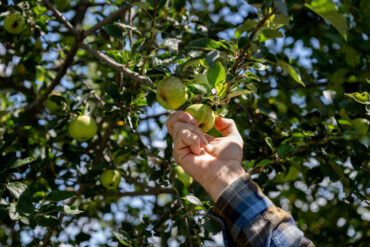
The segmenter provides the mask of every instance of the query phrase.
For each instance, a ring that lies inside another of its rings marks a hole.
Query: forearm
[[[225,190],[217,201],[215,207],[211,213],[218,216],[225,222],[227,233],[231,246],[314,246],[312,242],[304,237],[302,232],[295,224],[292,216],[283,210],[275,206],[262,192],[257,185],[250,179],[248,175],[244,175],[233,183]]]
[[[216,175],[211,178],[205,174],[205,177],[200,182],[205,189],[210,195],[215,202],[216,202],[222,193],[232,184],[237,180],[242,177],[246,175],[245,170],[241,167],[240,162],[235,161],[231,161],[225,162],[221,161],[216,163],[218,164],[213,164],[214,167],[219,167]]]

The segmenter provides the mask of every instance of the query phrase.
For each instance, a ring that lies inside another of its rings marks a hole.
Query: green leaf
[[[366,104],[366,105],[370,104],[370,96],[368,92],[366,91],[361,93],[357,92],[352,93],[348,94],[345,94],[345,95],[350,97],[354,99],[357,102],[361,104]]]
[[[16,204],[12,203],[13,204],[10,204],[8,212],[9,214],[10,219],[13,220],[19,220],[21,217],[19,213],[17,212],[16,208]]]
[[[223,66],[220,62],[217,62],[213,64],[213,65],[207,72],[207,79],[211,86],[217,89],[218,96],[219,95],[221,95],[223,93],[225,85],[224,83],[226,79],[226,74],[225,70]]]
[[[54,227],[59,225],[60,223],[57,217],[55,216],[38,216],[36,219],[37,224],[41,226],[50,227]]]
[[[112,233],[117,240],[122,244],[125,246],[133,246],[130,244],[130,240],[129,235],[127,232],[122,231],[120,232],[112,231]]]
[[[24,159],[21,159],[17,160],[14,164],[9,167],[11,168],[17,168],[28,164],[34,161],[35,159],[36,158],[28,157]]]
[[[152,8],[150,4],[151,3],[145,2],[135,2],[131,3],[133,6],[136,6],[140,8],[147,9]]]
[[[212,50],[216,50],[220,48],[220,44],[216,41],[208,38],[201,38],[190,42],[186,47],[188,49],[199,49]]]
[[[344,15],[339,13],[337,8],[335,4],[334,4],[332,0],[312,0],[310,4],[305,3],[305,6],[322,17],[334,26],[344,38],[346,41],[347,39],[347,33],[346,35],[347,28],[346,19]]]
[[[278,156],[281,157],[282,157],[287,154],[294,150],[294,148],[288,144],[281,144],[277,149]]]
[[[266,159],[264,159],[260,161],[255,167],[256,168],[268,165],[268,164],[272,163],[272,160]]]
[[[119,90],[117,86],[113,83],[109,81],[106,81],[104,84],[104,88],[108,95],[112,97],[114,100],[118,100],[120,99]]]
[[[258,23],[258,22],[251,19],[247,19],[243,24],[236,29],[234,35],[237,40],[243,33],[248,31],[254,28]]]
[[[301,85],[305,87],[305,83],[301,80],[301,77],[299,73],[289,64],[281,60],[278,60],[277,63],[278,67],[279,66],[287,73],[297,82],[301,84]]]
[[[271,137],[265,137],[265,141],[270,148],[274,153],[275,149],[275,148],[273,144],[272,139]]]
[[[18,182],[13,182],[15,183],[10,183],[6,184],[6,186],[9,191],[11,195],[17,199],[19,199],[19,198],[24,191],[28,188],[28,186],[22,183]]]
[[[263,29],[265,30],[261,31],[260,36],[260,40],[258,41],[263,42],[271,39],[278,38],[282,38],[284,37],[282,33],[276,30],[270,29]]]
[[[237,89],[239,90],[229,93],[226,99],[230,99],[231,98],[240,96],[246,94],[250,94],[254,92],[250,90]]]
[[[63,205],[62,209],[62,213],[63,212],[66,214],[79,214],[83,212],[84,211],[80,211],[75,205],[70,206],[66,205]]]
[[[75,193],[70,191],[52,191],[47,195],[45,199],[51,201],[60,201],[65,200],[74,196],[75,196]]]
[[[103,30],[111,36],[115,38],[120,41],[120,42],[124,44],[125,42],[125,41],[122,30],[119,26],[112,24],[108,24],[104,26],[103,25]]]
[[[198,200],[200,199],[192,195],[188,195],[184,197],[183,198],[183,199],[191,203],[192,204],[199,206],[202,206],[202,204],[200,200]]]
[[[113,24],[124,30],[125,31],[132,31],[137,33],[138,34],[142,35],[141,31],[135,27],[134,26],[130,26],[130,25],[119,22],[117,22]]]

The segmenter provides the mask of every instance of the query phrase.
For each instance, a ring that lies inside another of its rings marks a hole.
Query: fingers
[[[180,129],[178,132],[174,141],[174,150],[178,152],[180,152],[185,149],[190,148],[191,152],[197,155],[199,155],[201,151],[201,137],[190,130],[185,128],[186,129]]]
[[[174,139],[177,139],[177,135],[185,133],[181,130],[188,130],[192,132],[193,134],[197,135],[200,141],[200,145],[203,146],[208,144],[208,141],[204,135],[201,129],[192,125],[188,123],[178,122],[176,122],[173,126],[173,133],[172,135]]]
[[[221,132],[224,137],[226,136],[235,135],[240,136],[239,132],[234,121],[235,120],[219,117],[221,116],[216,116],[215,123],[215,127],[217,130]]]
[[[176,111],[178,112],[173,113],[167,121],[166,124],[168,131],[172,137],[174,133],[173,128],[175,123],[179,122],[188,123],[192,125],[197,126],[197,121],[189,114],[185,112],[181,111]]]
[[[204,134],[204,135],[208,141],[208,143],[214,140],[215,138],[216,140],[216,138],[210,135],[206,134]]]

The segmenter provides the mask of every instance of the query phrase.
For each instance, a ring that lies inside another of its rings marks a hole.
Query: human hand
[[[217,138],[211,136],[203,133],[197,126],[197,121],[189,114],[185,112],[179,111],[170,116],[166,124],[168,130],[174,141],[174,146],[173,155],[175,160],[183,167],[185,171],[204,187],[205,190],[210,194],[215,202],[223,191],[233,182],[246,173],[241,165],[243,153],[243,141],[233,120],[216,116],[215,128],[222,133],[223,137]]]

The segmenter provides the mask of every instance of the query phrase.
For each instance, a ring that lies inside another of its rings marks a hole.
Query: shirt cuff
[[[221,218],[225,222],[226,233],[231,239],[235,241],[240,233],[246,226],[250,225],[257,216],[260,215],[274,204],[263,194],[258,185],[251,180],[248,174],[246,174],[238,179],[229,186],[224,191],[216,202],[214,207],[211,211],[212,214]]]

